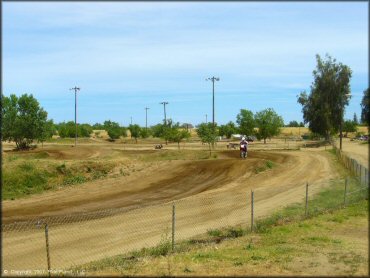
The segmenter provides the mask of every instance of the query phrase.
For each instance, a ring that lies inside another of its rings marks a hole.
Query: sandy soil
[[[65,268],[125,252],[146,246],[152,246],[158,244],[162,236],[171,230],[172,202],[176,203],[176,239],[183,239],[205,232],[210,228],[249,222],[250,190],[255,190],[255,218],[261,217],[289,203],[302,201],[305,193],[305,183],[310,182],[310,194],[314,194],[319,188],[328,185],[328,180],[337,176],[325,152],[305,150],[301,151],[271,152],[251,152],[247,160],[236,159],[238,151],[231,150],[220,153],[219,159],[192,161],[174,161],[158,162],[138,173],[129,177],[95,181],[78,187],[68,188],[55,192],[49,192],[20,200],[3,202],[3,223],[33,219],[42,216],[51,216],[64,225],[54,225],[51,220],[49,231],[52,268]],[[3,269],[45,269],[46,262],[44,230],[32,225],[27,231],[3,230]],[[272,169],[257,174],[255,168],[265,165],[267,160],[273,161],[276,166]],[[81,215],[81,212],[92,213],[103,209],[111,209],[102,217],[96,217],[92,214]],[[106,154],[107,152],[94,150],[89,156]],[[120,210],[132,209],[136,207],[142,208],[119,213],[111,213]]]
[[[363,141],[351,141],[347,138],[343,138],[342,145],[342,151],[347,155],[352,158],[353,158],[367,168],[369,167],[369,144],[363,144]],[[339,149],[339,140],[336,141],[336,145]]]

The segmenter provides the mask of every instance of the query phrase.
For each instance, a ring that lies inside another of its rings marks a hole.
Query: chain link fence
[[[332,186],[332,180],[320,183],[283,186],[272,188],[265,187],[250,191],[250,185],[246,185],[246,189],[218,189],[161,205],[149,206],[132,210],[122,209],[114,209],[90,213],[36,219],[31,221],[2,225],[2,275],[45,275],[45,273],[55,273],[94,261],[147,247],[154,247],[165,238],[169,239],[175,249],[177,242],[205,233],[210,230],[224,227],[240,225],[251,230],[254,225],[275,211],[293,203],[305,204],[305,214],[311,214],[327,208],[321,208],[317,205],[308,207],[310,198],[324,188]],[[329,204],[331,208],[345,205],[357,199],[366,197],[368,187],[352,179],[336,181],[340,195]]]

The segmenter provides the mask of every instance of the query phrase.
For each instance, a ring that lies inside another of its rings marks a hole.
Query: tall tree
[[[128,128],[130,130],[131,136],[131,137],[135,138],[135,142],[137,143],[137,138],[141,137],[140,136],[141,131],[141,127],[139,125],[135,124],[131,125],[131,123]]]
[[[2,139],[10,141],[15,141],[17,149],[27,149],[34,140],[42,142],[49,136],[53,135],[49,130],[52,123],[47,121],[47,112],[40,106],[38,101],[32,95],[24,94],[18,98],[16,95],[12,94],[8,97],[2,96],[2,127],[1,125]]]
[[[254,133],[254,129],[256,125],[254,118],[253,112],[249,110],[243,109],[241,109],[239,114],[237,115],[237,119],[236,121],[238,125],[239,131],[241,134],[248,135],[253,135]]]
[[[348,132],[355,132],[357,131],[357,127],[355,122],[350,120],[346,120],[345,122],[344,120],[343,126],[343,130],[345,133],[345,137],[349,136],[348,135]]]
[[[197,133],[203,143],[208,143],[210,155],[211,155],[211,145],[215,145],[214,144],[216,141],[217,135],[217,131],[216,127],[214,127],[212,122],[208,123],[203,123],[199,125],[197,129]]]
[[[259,138],[264,139],[264,143],[266,143],[266,139],[279,134],[280,133],[280,129],[284,124],[283,118],[276,113],[272,108],[268,108],[268,109],[263,110],[255,114],[255,119],[256,125],[258,129],[257,136]]]
[[[338,132],[340,126],[342,122],[345,106],[348,105],[349,98],[347,97],[350,93],[350,80],[352,73],[351,69],[347,66],[341,63],[337,63],[337,60],[326,54],[326,60],[322,60],[320,56],[316,54],[317,65],[313,73],[314,80],[311,85],[311,91],[309,95],[304,91],[300,95],[297,100],[302,106],[303,117],[305,123],[309,123],[309,129],[314,133],[320,134],[328,140],[331,134]]]
[[[237,132],[237,128],[233,122],[231,121],[225,125],[221,125],[219,128],[219,134],[220,136],[224,136],[229,139],[231,138],[232,134],[238,133]]]
[[[362,111],[361,112],[361,121],[362,123],[368,125],[366,126],[370,126],[370,95],[369,88],[363,92],[363,96],[361,104]]]
[[[353,120],[354,124],[357,125],[359,124],[358,120],[357,115],[358,114],[354,113]]]

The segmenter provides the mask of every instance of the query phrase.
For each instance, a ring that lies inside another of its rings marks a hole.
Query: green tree
[[[326,54],[326,60],[322,60],[320,56],[316,55],[317,64],[316,68],[313,72],[314,80],[311,86],[311,91],[309,95],[305,91],[300,94],[298,101],[302,106],[303,117],[305,123],[309,123],[309,129],[314,133],[320,134],[329,140],[330,136],[338,131],[343,118],[345,107],[348,103],[348,96],[350,93],[350,80],[352,73],[351,69],[347,66],[337,62],[330,56]]]
[[[96,123],[92,126],[93,130],[104,130],[104,125],[99,123]]]
[[[151,134],[151,129],[149,128],[142,128],[140,132],[140,134],[141,138],[145,138],[144,139],[149,137]]]
[[[216,125],[215,128],[212,123],[203,123],[199,125],[197,129],[197,133],[199,137],[203,143],[208,143],[210,155],[211,155],[211,145],[214,145],[215,141],[216,143],[217,133],[217,129]]]
[[[361,103],[361,122],[366,125],[369,126],[370,126],[370,95],[369,88],[363,92],[363,97]]]
[[[280,133],[280,129],[284,124],[282,117],[276,114],[276,113],[272,108],[268,108],[268,109],[263,110],[255,114],[255,120],[257,128],[258,128],[257,137],[261,139],[264,139],[264,143],[266,143],[266,139],[279,134]]]
[[[190,133],[186,130],[180,129],[180,127],[179,123],[175,124],[171,124],[170,126],[168,126],[166,131],[168,135],[168,141],[172,142],[176,142],[178,145],[178,149],[180,149],[180,142],[185,139],[190,138]]]
[[[40,127],[40,136],[38,139],[38,141],[42,143],[42,147],[45,141],[50,138],[55,134],[55,126],[53,122],[53,120],[47,120],[44,125]]]
[[[290,121],[288,125],[285,126],[289,127],[299,127],[300,125],[298,122],[294,120],[295,121]]]
[[[218,130],[220,136],[224,136],[229,139],[231,138],[232,134],[234,134],[238,132],[238,130],[234,123],[231,121],[225,125],[221,125]]]
[[[160,138],[162,138],[163,137],[165,125],[163,124],[158,124],[156,125],[151,127],[151,132],[153,137]]]
[[[105,131],[106,130],[108,134],[108,135],[110,138],[110,140],[115,140],[119,138],[119,137],[123,135],[123,133],[122,129],[118,123],[108,120],[109,121],[104,121],[103,126]]]
[[[79,124],[77,125],[78,131],[78,137],[90,137],[90,136],[93,131],[93,129],[91,125],[84,123],[86,124]]]
[[[357,116],[356,112],[355,114],[354,112],[353,121],[357,127],[358,123],[359,124]]]
[[[240,133],[245,135],[249,135],[249,136],[254,134],[254,129],[256,126],[256,125],[253,113],[252,111],[244,109],[241,109],[239,114],[237,115],[237,119],[236,121],[238,125],[239,131]]]
[[[135,138],[135,142],[137,143],[137,138],[139,138],[141,133],[141,127],[139,125],[135,124],[130,124],[128,128],[130,130],[131,136],[131,137]]]
[[[47,120],[47,113],[39,104],[32,94],[24,94],[18,98],[16,95],[13,94],[8,97],[2,96],[2,122],[1,129],[3,140],[14,141],[17,149],[27,149],[34,140],[41,142],[50,134],[49,130],[50,124]]]
[[[345,137],[349,136],[348,135],[348,132],[356,132],[357,130],[357,126],[355,122],[350,120],[346,120],[346,122],[345,120],[343,126],[343,130],[345,133]]]

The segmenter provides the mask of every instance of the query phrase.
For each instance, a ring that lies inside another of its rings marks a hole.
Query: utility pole
[[[80,91],[80,88],[75,86],[75,87],[70,89],[70,90],[74,90],[75,94],[75,148],[77,144],[77,91]]]
[[[166,116],[166,104],[168,104],[168,102],[164,102],[166,101],[159,103],[164,105],[164,119],[165,125],[167,125]]]
[[[207,114],[205,114],[206,122],[207,123],[208,123],[207,118]]]
[[[214,77],[208,78],[207,77],[206,81],[212,81],[213,86],[213,90],[212,93],[213,91],[212,106],[212,119],[213,127],[215,127],[215,120],[214,105],[214,85],[215,81],[219,81],[221,79],[217,77],[212,76]]]
[[[146,130],[147,128],[147,110],[151,108],[145,107],[146,113]]]
[[[130,122],[132,126],[132,116],[130,117],[131,121]]]

